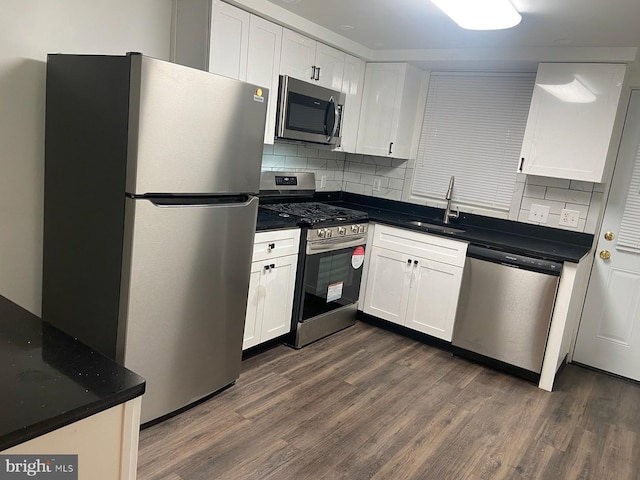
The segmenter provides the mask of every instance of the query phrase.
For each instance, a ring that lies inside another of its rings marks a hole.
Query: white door
[[[315,66],[316,46],[316,42],[304,36],[285,28],[283,30],[280,72],[283,75],[288,75],[303,81],[312,82],[315,78],[315,70],[311,67]]]
[[[280,64],[280,56],[282,40],[282,27],[251,14],[250,25],[247,70],[247,82],[269,88],[268,104],[264,143],[269,145],[274,143]]]
[[[316,47],[315,66],[320,70],[317,75],[318,80],[317,83],[324,87],[341,92],[345,65],[345,53],[321,43],[317,43]]]
[[[640,142],[640,91],[633,91],[626,120],[612,184],[598,241],[595,259],[573,357],[574,361],[629,378],[640,380]],[[611,257],[606,259],[608,251]]]
[[[263,267],[262,262],[253,262],[251,268],[251,272],[248,295],[243,338],[243,350],[259,344],[261,339],[262,321],[264,302],[264,288],[261,284],[262,271]]]
[[[288,333],[291,329],[292,311],[297,262],[297,254],[273,259],[269,269],[263,271],[262,280],[265,289],[264,306],[261,333],[261,343]]]
[[[407,255],[378,247],[372,247],[371,252],[363,311],[369,314],[401,325],[405,323],[406,310],[410,287],[409,282],[412,264]]]
[[[209,57],[209,72],[244,81],[247,75],[247,58],[250,14],[242,10],[222,2],[214,1],[212,11]]]
[[[413,329],[451,342],[463,269],[459,267],[424,259],[418,257],[411,273],[411,285],[405,326]]]

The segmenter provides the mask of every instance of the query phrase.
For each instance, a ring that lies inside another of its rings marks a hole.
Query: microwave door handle
[[[332,95],[329,100],[325,114],[325,134],[328,135],[327,141],[330,142],[333,137],[335,137],[339,122],[339,114],[338,107]],[[327,130],[327,121],[329,113],[331,106],[333,106],[333,111],[334,119],[333,128],[330,134]]]

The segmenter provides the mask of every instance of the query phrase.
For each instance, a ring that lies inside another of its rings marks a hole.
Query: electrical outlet
[[[542,223],[546,223],[547,221],[550,208],[549,206],[536,204],[532,204],[529,216],[529,220],[535,222]]]
[[[377,178],[373,180],[373,191],[380,191],[381,181],[381,180]]]
[[[326,188],[326,175],[322,175],[320,179],[320,188]]]
[[[574,210],[562,209],[560,216],[559,225],[573,227],[578,227],[579,216],[580,212]]]

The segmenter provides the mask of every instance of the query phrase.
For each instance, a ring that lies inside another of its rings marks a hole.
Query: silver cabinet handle
[[[311,80],[315,80],[316,72],[316,66],[312,66],[312,74],[310,78]]]
[[[394,142],[390,142],[389,147],[389,149],[388,154],[391,155],[392,153],[392,147]]]
[[[320,79],[320,67],[317,67],[316,76],[315,80],[319,81]]]

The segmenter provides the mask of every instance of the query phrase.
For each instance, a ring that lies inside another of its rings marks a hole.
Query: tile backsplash
[[[262,166],[262,170],[309,172],[316,173],[316,191],[343,191],[396,200],[402,200],[405,188],[410,188],[413,169],[410,161],[365,155],[344,153],[321,148],[312,148],[302,145],[283,143],[264,146]],[[518,174],[516,181],[509,218],[520,222],[544,225],[550,227],[590,233],[595,232],[602,207],[604,185],[577,181]],[[561,226],[559,222],[562,208],[579,212],[578,227]],[[546,224],[529,220],[531,208],[535,204],[549,207],[549,213]]]
[[[355,154],[348,154],[320,148],[317,149],[295,144],[277,143],[273,145],[265,145],[263,151],[262,170],[273,170],[307,172],[314,172],[316,177],[316,191],[344,191],[397,200],[401,199],[405,182],[406,168],[407,161],[380,157]]]
[[[604,185],[595,183],[518,174],[515,187],[510,218],[521,222],[542,225],[555,228],[591,233],[595,232],[602,208]],[[578,227],[571,227],[560,225],[560,214],[563,209],[579,211]],[[532,205],[540,205],[549,207],[549,213],[546,223],[535,222],[529,219]]]

